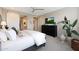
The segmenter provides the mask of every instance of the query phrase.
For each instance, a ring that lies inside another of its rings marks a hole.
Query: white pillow
[[[16,40],[16,32],[12,29],[8,29],[10,30],[6,30],[6,34],[10,41],[11,40]]]
[[[4,41],[3,42],[7,41],[7,37],[4,31],[0,31],[0,41]]]

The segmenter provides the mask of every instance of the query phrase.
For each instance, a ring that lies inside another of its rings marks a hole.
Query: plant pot
[[[72,37],[67,37],[67,41],[70,46],[71,46],[71,40],[74,38]]]
[[[67,36],[70,37],[71,37],[71,33],[67,33]]]

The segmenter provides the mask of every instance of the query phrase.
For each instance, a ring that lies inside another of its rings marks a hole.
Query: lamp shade
[[[1,21],[1,25],[5,26],[6,24],[6,22],[5,21]]]

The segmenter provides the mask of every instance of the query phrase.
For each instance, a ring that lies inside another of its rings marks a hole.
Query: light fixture
[[[6,22],[7,21],[1,21],[2,29],[5,29],[6,24],[7,26]]]

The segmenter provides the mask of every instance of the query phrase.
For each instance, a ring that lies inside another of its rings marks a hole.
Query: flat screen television
[[[45,18],[45,24],[56,24],[55,20],[54,22],[54,17],[48,17],[50,18]]]

